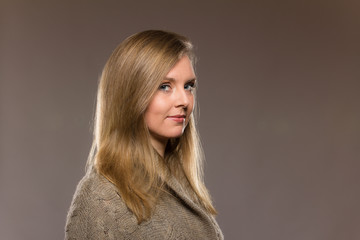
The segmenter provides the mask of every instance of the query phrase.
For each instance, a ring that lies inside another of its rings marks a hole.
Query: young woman
[[[77,187],[67,218],[65,239],[224,239],[214,217],[216,213],[202,179],[202,153],[195,125],[193,110],[195,103],[196,78],[193,67],[194,59],[191,41],[180,35],[165,31],[149,30],[130,36],[116,48],[105,65],[99,84],[93,146],[89,157],[86,174]]]

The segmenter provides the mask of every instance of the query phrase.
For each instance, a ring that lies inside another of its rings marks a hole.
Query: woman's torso
[[[128,209],[118,193],[114,185],[105,178],[93,171],[85,176],[80,182],[75,193],[67,218],[65,239],[173,239],[223,239],[223,236],[213,216],[206,213],[202,207],[192,201],[175,178],[171,178],[167,183],[167,194],[165,191],[161,196],[150,220],[143,222],[138,226],[136,218]]]

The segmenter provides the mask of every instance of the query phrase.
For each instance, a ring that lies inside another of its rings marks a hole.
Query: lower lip
[[[185,120],[185,118],[179,117],[168,117],[169,119],[175,121],[176,122],[183,123]]]

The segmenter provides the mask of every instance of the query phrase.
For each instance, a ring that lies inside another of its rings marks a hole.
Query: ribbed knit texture
[[[65,239],[73,240],[78,239],[137,239],[141,240],[146,239],[154,239],[158,240],[165,239],[184,239],[199,240],[204,239],[208,240],[223,239],[221,231],[214,218],[205,212],[202,207],[192,201],[175,178],[171,178],[167,183],[169,193],[164,192],[161,196],[151,219],[138,225],[135,215],[132,214],[123,202],[114,185],[105,178],[94,171],[91,171],[79,182],[67,217]]]

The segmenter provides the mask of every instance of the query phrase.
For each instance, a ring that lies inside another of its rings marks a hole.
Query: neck
[[[161,156],[164,158],[164,156],[166,145],[168,141],[168,139],[164,138],[159,138],[152,135],[151,138],[151,143],[152,145],[159,154]]]

